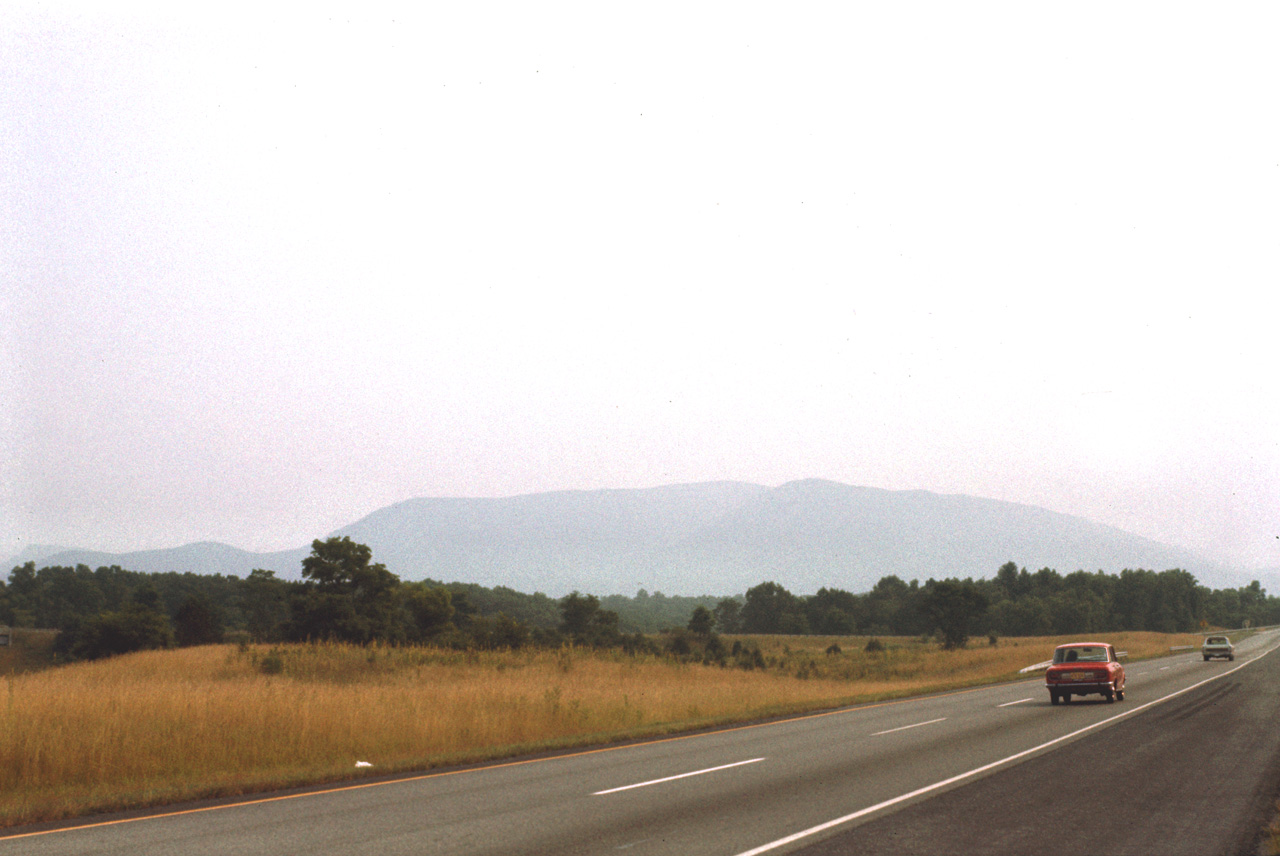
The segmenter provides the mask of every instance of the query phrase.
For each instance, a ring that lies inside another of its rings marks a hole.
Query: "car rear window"
[[[1107,648],[1099,646],[1075,646],[1075,647],[1055,649],[1053,663],[1090,662],[1109,662]]]

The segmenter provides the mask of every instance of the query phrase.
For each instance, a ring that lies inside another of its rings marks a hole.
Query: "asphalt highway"
[[[1203,662],[1197,653],[1129,664],[1127,700],[1110,704],[1089,698],[1051,707],[1041,676],[1017,683],[853,708],[710,733],[305,793],[283,794],[236,804],[180,806],[154,816],[104,818],[69,829],[13,831],[0,839],[0,856],[11,854],[315,854],[643,854],[647,856],[806,854],[1251,853],[1280,781],[1280,654],[1280,632],[1267,632],[1242,642],[1235,662]]]
[[[1092,854],[1096,856],[1206,856],[1211,853],[1256,856],[1262,829],[1275,815],[1280,769],[1280,655],[1272,655],[1245,669],[1221,661],[1162,664],[1153,668],[1197,672],[1216,678],[1079,740],[1065,750],[1042,754],[897,812],[841,832],[799,852],[809,856],[848,854],[915,856],[951,854]]]

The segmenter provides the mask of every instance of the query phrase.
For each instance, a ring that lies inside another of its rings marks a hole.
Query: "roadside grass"
[[[464,652],[427,648],[358,647],[334,644],[276,646],[226,645],[146,652],[32,672],[9,671],[0,701],[0,769],[6,772],[0,827],[55,820],[79,815],[481,761],[616,740],[664,735],[700,728],[1028,677],[1017,670],[1046,659],[1062,638],[973,640],[967,649],[943,651],[930,639],[882,638],[884,651],[867,652],[867,637],[725,637],[725,642],[759,647],[765,667],[751,670],[710,666],[662,657],[574,649],[503,652]],[[1127,633],[1101,635],[1136,659],[1166,655],[1171,646],[1198,644],[1200,636]]]
[[[771,668],[789,671],[803,679],[814,677],[855,682],[863,692],[873,685],[897,695],[985,684],[1024,677],[1018,670],[1049,659],[1056,645],[1074,641],[1092,641],[1092,635],[1055,637],[1007,637],[990,646],[984,638],[972,638],[966,648],[943,652],[935,642],[911,637],[880,637],[885,652],[879,654],[866,652],[867,637],[778,636],[754,637]],[[1203,637],[1197,634],[1167,634],[1148,632],[1093,634],[1100,641],[1110,642],[1126,653],[1126,662],[1168,655],[1171,648],[1183,646],[1198,647]],[[841,652],[835,656],[824,653],[834,644]]]

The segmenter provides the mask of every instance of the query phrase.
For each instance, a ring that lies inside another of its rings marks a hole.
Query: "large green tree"
[[[949,649],[964,647],[972,631],[974,622],[984,614],[988,604],[988,599],[973,581],[967,579],[963,581],[950,579],[941,581],[928,580],[920,604],[921,611],[927,616],[932,628],[941,633],[944,648]]]
[[[404,603],[410,624],[409,635],[412,641],[419,642],[429,641],[455,629],[453,621],[456,611],[450,591],[442,586],[433,586],[424,582],[405,584]]]
[[[852,635],[857,632],[859,615],[862,611],[861,601],[857,596],[839,589],[822,588],[814,595],[805,599],[805,610],[810,630],[815,633],[825,635]]]
[[[363,644],[374,641],[402,641],[406,635],[401,611],[400,580],[381,563],[372,563],[372,550],[344,536],[313,541],[311,554],[303,560],[304,589],[296,594],[291,604],[292,616],[288,626],[288,635],[295,639],[332,639]]]
[[[593,595],[583,595],[575,591],[561,600],[560,609],[562,618],[559,628],[560,632],[577,644],[581,644],[602,647],[618,644],[622,638],[618,626],[618,616],[616,612],[601,609],[599,599]]]
[[[745,602],[741,610],[742,631],[746,633],[771,634],[801,634],[809,632],[802,601],[777,582],[768,581],[760,584],[748,590],[745,595]]]
[[[278,642],[289,620],[289,589],[291,584],[277,578],[273,571],[264,569],[254,569],[239,587],[238,608],[244,619],[245,629],[255,642]]]
[[[724,598],[717,603],[713,610],[716,626],[721,633],[733,634],[741,631],[741,604],[735,598]]]
[[[699,605],[695,608],[687,625],[687,629],[693,633],[702,636],[711,636],[715,625],[715,618],[713,612],[704,606]]]

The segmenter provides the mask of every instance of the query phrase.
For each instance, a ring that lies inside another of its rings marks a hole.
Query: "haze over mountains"
[[[967,496],[858,487],[824,480],[804,480],[773,488],[741,482],[712,482],[639,489],[549,492],[504,498],[418,498],[385,507],[333,533],[371,546],[374,558],[405,580],[459,581],[559,596],[574,590],[600,595],[633,594],[641,588],[673,595],[731,595],[770,579],[798,594],[810,594],[825,586],[861,593],[890,573],[905,580],[952,577],[990,577],[1007,560],[1032,570],[1048,566],[1064,574],[1076,571],[1185,568],[1210,588],[1237,587],[1270,576],[1225,567],[1184,550],[1080,518],[1025,505]],[[272,569],[282,578],[297,578],[310,545],[274,553],[253,553],[208,541],[165,550],[111,553],[31,547],[9,560],[7,567],[34,560],[39,565],[118,565],[133,571],[247,574],[254,568]]]

